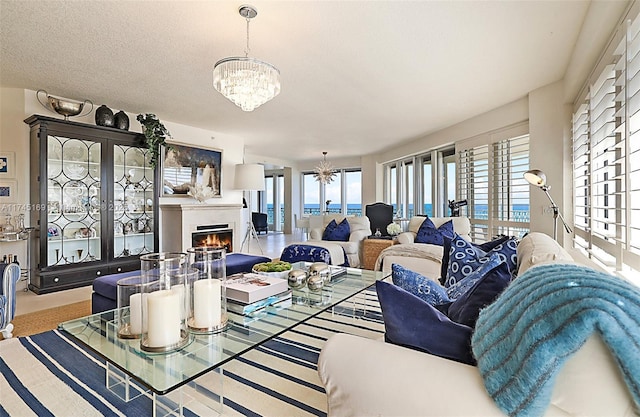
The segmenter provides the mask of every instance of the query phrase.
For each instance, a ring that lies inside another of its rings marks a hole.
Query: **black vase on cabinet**
[[[122,130],[128,130],[129,128],[129,119],[127,115],[123,110],[120,111],[114,115],[115,127]]]
[[[115,121],[113,111],[103,104],[95,111],[95,121],[96,125],[100,126],[109,127],[114,127]]]

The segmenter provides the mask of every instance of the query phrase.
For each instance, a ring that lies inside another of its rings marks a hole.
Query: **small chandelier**
[[[249,21],[257,15],[257,10],[251,5],[241,5],[238,11],[240,15],[246,19],[247,25],[247,44],[244,57],[230,57],[219,60],[214,66],[213,75],[214,88],[244,111],[251,111],[277,96],[280,92],[280,73],[278,69],[270,64],[248,56],[249,50]]]
[[[329,184],[335,179],[336,175],[335,171],[331,163],[326,161],[326,157],[327,153],[325,150],[323,153],[323,159],[320,163],[315,169],[314,176],[316,180],[323,184]]]

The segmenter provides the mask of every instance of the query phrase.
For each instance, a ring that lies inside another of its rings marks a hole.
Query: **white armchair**
[[[426,217],[420,216],[415,216],[410,219],[407,231],[399,234],[397,238],[398,244],[390,247],[382,251],[376,262],[376,269],[389,272],[393,263],[399,264],[406,268],[419,273],[425,276],[436,280],[440,275],[441,261],[443,254],[443,250],[442,246],[422,243],[415,243],[415,239],[420,228]],[[454,232],[463,238],[470,241],[471,226],[468,218],[464,217],[429,217],[436,228],[452,219]]]
[[[343,248],[351,267],[360,267],[362,260],[362,241],[371,234],[370,227],[370,223],[368,218],[364,216],[347,216],[346,218],[349,224],[350,230],[349,240],[344,242],[338,241],[331,241],[331,243],[337,244]],[[334,219],[339,224],[346,216],[339,215],[328,215],[322,216],[323,223],[321,227],[312,227],[310,231],[308,244],[313,244],[313,241],[322,241],[323,232],[327,225]]]

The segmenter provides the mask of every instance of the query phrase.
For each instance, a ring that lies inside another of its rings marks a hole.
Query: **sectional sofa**
[[[488,394],[479,368],[419,351],[377,340],[373,340],[339,333],[329,339],[322,350],[318,365],[318,371],[328,397],[328,415],[335,416],[498,416],[505,414]],[[620,369],[600,334],[590,335],[586,341],[566,362],[557,375],[548,406],[538,415],[553,416],[637,416],[638,410]],[[538,233],[531,233],[520,242],[517,249],[518,278],[528,271],[541,270],[550,265],[572,266],[576,263],[567,252],[548,236]],[[638,369],[640,355],[636,340],[628,340],[628,347],[632,365]],[[519,382],[532,382],[520,377]],[[494,304],[501,302],[500,296]],[[615,304],[625,304],[619,300]]]

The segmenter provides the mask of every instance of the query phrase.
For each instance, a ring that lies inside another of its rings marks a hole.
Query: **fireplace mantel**
[[[162,225],[160,233],[161,251],[183,252],[191,246],[191,234],[199,225],[220,224],[228,224],[233,231],[233,250],[240,250],[244,229],[242,222],[242,204],[223,204],[219,205],[199,204],[167,204],[159,206]]]

